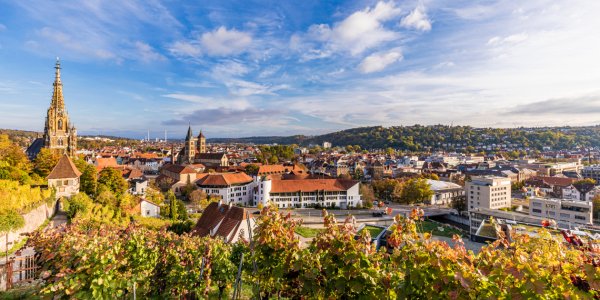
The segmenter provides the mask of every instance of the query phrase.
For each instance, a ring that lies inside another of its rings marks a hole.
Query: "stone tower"
[[[188,132],[184,143],[185,151],[187,162],[189,164],[193,164],[194,162],[196,146],[195,148],[195,142],[191,129],[191,125],[188,129]]]
[[[205,137],[202,132],[202,130],[201,130],[199,135],[197,138],[197,145],[196,145],[198,154],[199,153],[206,153],[206,141]]]
[[[56,69],[53,94],[50,107],[47,112],[43,140],[43,147],[52,149],[61,154],[66,154],[73,157],[76,153],[77,141],[77,131],[73,124],[70,123],[68,113],[65,109],[60,73],[60,64],[57,57]]]

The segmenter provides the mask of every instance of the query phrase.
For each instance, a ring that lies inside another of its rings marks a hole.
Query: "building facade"
[[[472,177],[471,181],[465,182],[465,192],[468,203],[469,210],[480,208],[497,209],[511,206],[511,181],[509,178],[492,176],[480,176],[478,177]]]
[[[592,217],[593,207],[592,202],[584,201],[573,201],[554,198],[547,198],[531,197],[529,200],[529,214],[532,216],[543,217],[564,222],[583,224],[592,224]]]
[[[63,154],[56,165],[47,177],[49,188],[56,187],[56,198],[66,197],[68,198],[79,193],[80,185],[80,177],[82,173],[78,170],[67,154]]]

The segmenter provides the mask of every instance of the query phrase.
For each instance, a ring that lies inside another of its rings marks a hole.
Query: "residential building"
[[[435,192],[431,199],[431,205],[435,204],[439,205],[451,203],[455,197],[464,195],[464,187],[450,182],[434,180],[427,179],[427,183],[431,185],[431,190]]]
[[[140,214],[145,217],[152,217],[156,218],[160,217],[160,206],[152,202],[142,198],[140,198],[140,200],[137,206],[139,206]]]
[[[567,200],[578,201],[592,201],[592,198],[600,193],[600,188],[594,184],[590,183],[585,183],[581,184],[573,184],[563,189],[563,199]]]
[[[596,164],[595,165],[585,166],[583,168],[581,172],[582,177],[586,178],[590,178],[596,181],[596,182],[600,182],[600,165]]]
[[[197,178],[197,173],[193,169],[183,166],[172,164],[166,164],[161,168],[161,173],[156,179],[159,183],[168,185],[173,193],[176,195],[182,195],[182,189],[189,184],[195,182]]]
[[[200,218],[194,227],[191,232],[191,236],[203,237],[208,236],[221,239],[227,243],[235,243],[240,237],[241,233],[246,240],[252,240],[252,232],[255,230],[249,230],[255,227],[255,220],[250,215],[248,211],[241,207],[235,206],[231,203],[227,204],[223,204],[220,202],[211,202],[203,212]]]
[[[313,207],[317,204],[324,206],[335,206],[343,209],[356,206],[363,203],[359,192],[359,181],[354,180],[334,179],[315,179],[293,180],[273,180],[268,176],[261,178],[255,177],[255,184],[254,205],[262,204],[267,205],[271,202],[281,208],[286,208],[291,207],[302,208]]]
[[[510,179],[504,177],[490,176],[481,176],[477,177],[472,177],[470,181],[465,182],[465,192],[468,203],[469,210],[480,208],[498,209],[511,206],[511,183]]]
[[[229,203],[247,205],[253,205],[253,199],[252,201],[254,183],[252,178],[242,171],[238,173],[226,173],[198,174],[198,180],[194,182],[202,191],[210,195],[215,195],[220,197],[224,203]]]
[[[46,178],[48,181],[48,188],[56,187],[56,198],[66,197],[68,198],[79,193],[81,172],[76,167],[67,154],[63,154],[63,155],[50,173]]]
[[[531,197],[529,200],[529,215],[534,216],[558,220],[564,222],[568,222],[582,224],[592,224],[592,218],[593,206],[592,202],[584,201],[573,201],[554,198],[549,198]]]
[[[323,142],[323,149],[330,149],[332,146],[333,145],[329,142]]]

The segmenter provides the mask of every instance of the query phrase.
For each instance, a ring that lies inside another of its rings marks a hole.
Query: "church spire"
[[[60,71],[61,69],[59,61],[57,56],[56,68],[55,66],[56,72],[55,81],[53,84],[54,88],[52,100],[50,109],[64,110],[64,102],[62,90],[62,85],[60,75]]]

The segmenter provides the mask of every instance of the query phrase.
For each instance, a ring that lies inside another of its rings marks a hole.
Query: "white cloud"
[[[215,86],[207,82],[184,82],[180,84],[188,87],[197,87],[210,88],[214,88]]]
[[[197,57],[201,55],[202,51],[200,45],[199,46],[197,42],[185,42],[177,41],[170,46],[168,50],[174,55],[187,56]]]
[[[146,62],[167,60],[166,59],[166,57],[156,52],[155,49],[147,44],[138,41],[134,43],[134,45],[137,49],[138,54],[141,60]]]
[[[63,47],[67,49],[75,51],[82,54],[89,55],[102,59],[111,59],[116,57],[116,55],[107,50],[103,49],[99,49],[90,47],[86,44],[83,44],[78,41],[74,40],[71,36],[53,28],[46,27],[35,31],[35,34],[49,42],[54,43]]]
[[[6,26],[0,23],[0,30],[5,30],[6,28]]]
[[[372,10],[369,6],[363,10],[355,12],[342,21],[334,24],[332,28],[327,24],[315,24],[311,25],[305,34],[297,34],[293,36],[290,41],[290,45],[292,49],[303,50],[307,47],[313,49],[310,42],[323,42],[328,49],[318,50],[311,50],[315,53],[304,56],[304,60],[326,57],[330,55],[331,51],[345,50],[354,55],[360,54],[367,49],[378,46],[385,42],[394,40],[399,38],[399,34],[384,27],[383,22],[391,20],[400,15],[401,9],[396,7],[393,1],[386,2],[380,1]]]
[[[247,50],[252,43],[252,38],[250,33],[236,30],[234,29],[228,30],[223,26],[216,30],[202,34],[200,41],[201,45],[206,49],[207,54],[211,56],[225,56],[239,54]]]
[[[24,43],[24,47],[27,49],[34,49],[38,47],[39,46],[37,42],[31,40],[29,41],[28,41]]]
[[[455,66],[456,65],[452,62],[443,62],[439,64],[434,67],[434,68],[451,67]]]
[[[346,71],[344,70],[346,69],[342,68],[334,71],[329,73],[327,74],[331,76],[340,74],[342,73]]]
[[[400,23],[400,26],[410,29],[412,28],[423,31],[430,31],[432,22],[429,18],[427,14],[427,10],[424,6],[420,5],[407,16],[403,18]]]
[[[495,45],[499,45],[505,43],[518,43],[524,41],[529,37],[527,33],[525,31],[519,34],[514,34],[507,37],[503,39],[501,37],[497,36],[490,39],[486,45],[490,45],[494,46]]]
[[[373,54],[365,58],[358,66],[362,73],[370,73],[380,71],[390,64],[402,60],[402,55],[397,52],[391,52],[384,55],[377,54]]]
[[[278,65],[273,65],[275,66],[270,66],[266,68],[260,73],[258,77],[263,78],[272,75],[276,72],[282,67]]]
[[[247,81],[236,79],[231,79],[233,80],[226,81],[225,84],[234,95],[242,97],[251,96],[249,95],[265,94],[274,95],[275,91],[283,89],[289,89],[290,87],[289,85],[285,84],[273,86],[271,85],[265,85]]]

